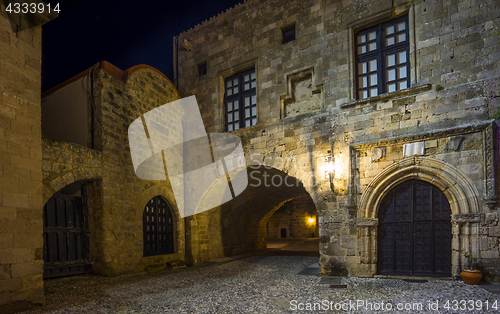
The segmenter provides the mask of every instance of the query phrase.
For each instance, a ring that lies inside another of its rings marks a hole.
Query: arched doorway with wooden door
[[[89,179],[73,182],[55,193],[48,199],[43,208],[43,235],[44,241],[43,250],[44,268],[43,279],[83,274],[89,272],[92,264],[90,253],[89,224],[87,194],[87,187],[90,183]]]
[[[390,190],[383,199],[378,210],[378,248],[377,265],[378,273],[382,275],[390,275],[450,277],[452,269],[451,254],[452,250],[451,245],[452,234],[451,225],[451,211],[449,202],[444,193],[435,186],[427,182],[413,179],[402,182]]]

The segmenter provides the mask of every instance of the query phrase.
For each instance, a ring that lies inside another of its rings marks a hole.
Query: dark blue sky
[[[61,13],[58,17],[43,26],[42,49],[42,92],[72,77],[100,61],[108,61],[123,70],[138,64],[147,64],[160,70],[173,81],[173,37],[203,21],[243,1],[238,0],[205,1],[201,0],[183,1],[159,0],[61,0],[49,2],[61,2]]]

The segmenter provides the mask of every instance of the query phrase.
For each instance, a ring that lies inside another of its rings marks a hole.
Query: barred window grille
[[[174,253],[173,221],[170,209],[165,201],[160,196],[156,196],[149,201],[144,209],[143,218],[144,251],[143,256],[149,256],[160,255]]]

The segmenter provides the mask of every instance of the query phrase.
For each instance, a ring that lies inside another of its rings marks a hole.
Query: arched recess
[[[143,227],[142,225],[144,209],[150,200],[157,196],[161,197],[167,204],[170,209],[173,221],[174,233],[174,255],[179,255],[175,258],[184,260],[184,225],[183,223],[184,219],[181,219],[178,208],[177,208],[173,191],[164,184],[158,185],[150,188],[143,192],[137,203],[136,209],[134,215],[136,221],[141,223],[140,228],[137,228],[136,232],[140,232],[141,236],[136,237],[136,242],[134,246],[140,248],[140,257],[146,259],[153,260],[159,256],[142,257],[142,253],[144,250],[143,231]]]
[[[480,212],[478,197],[479,194],[476,188],[468,179],[466,175],[456,168],[437,159],[426,157],[415,156],[403,159],[385,168],[381,173],[376,176],[364,190],[362,195],[359,210],[362,218],[376,218],[379,205],[384,196],[395,186],[404,181],[411,179],[418,179],[429,182],[439,188],[447,196],[453,214],[477,213]]]
[[[72,172],[63,173],[53,176],[50,181],[46,180],[43,180],[43,202],[45,203],[57,192],[77,182],[94,182],[101,181],[102,177],[94,174],[89,171],[84,173],[79,173],[75,176]]]
[[[450,204],[452,215],[452,275],[460,273],[460,258],[463,252],[471,250],[471,243],[474,236],[471,232],[472,228],[471,223],[478,223],[481,210],[479,204],[477,188],[471,183],[465,174],[453,166],[433,158],[417,156],[412,156],[401,160],[387,167],[372,180],[369,185],[365,187],[361,196],[357,222],[358,229],[357,248],[361,263],[357,268],[355,272],[357,276],[370,277],[377,274],[377,240],[378,210],[384,197],[395,187],[406,180],[417,179],[431,183],[444,193]]]
[[[43,202],[45,203],[54,193],[75,182],[80,181],[95,182],[102,179],[102,154],[100,151],[81,146],[77,144],[59,141],[42,137],[42,145],[43,151],[42,155],[43,187]]]
[[[174,224],[171,207],[166,202],[162,196],[155,196],[148,202],[143,211],[143,242],[144,246],[143,253],[143,257],[171,254],[175,252],[174,247]]]
[[[96,180],[72,180],[70,183],[48,196],[44,203],[43,212],[43,244],[44,278],[50,278],[83,274],[91,270],[91,244],[90,239],[92,223],[90,211],[92,211],[94,203],[90,201],[89,193],[93,196],[95,191],[94,186],[100,182]]]

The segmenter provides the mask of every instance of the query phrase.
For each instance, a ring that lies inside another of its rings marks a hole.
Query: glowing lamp
[[[324,165],[325,173],[325,178],[328,179],[332,176],[333,176],[334,166],[330,156],[326,156],[328,157],[325,157],[325,167]]]

